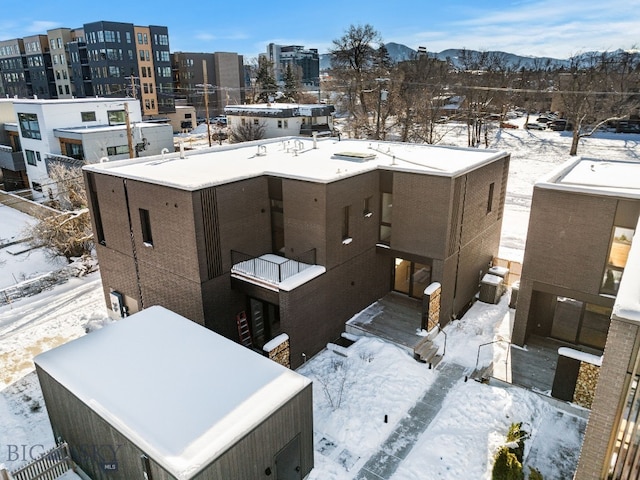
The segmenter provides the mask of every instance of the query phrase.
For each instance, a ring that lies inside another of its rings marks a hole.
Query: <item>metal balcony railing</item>
[[[278,284],[308,268],[315,265],[315,249],[312,249],[296,257],[289,259],[272,254],[267,254],[257,257],[233,250],[231,252],[232,267],[231,272],[256,278],[274,284]]]

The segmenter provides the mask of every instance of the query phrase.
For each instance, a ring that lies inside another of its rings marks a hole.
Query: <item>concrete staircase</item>
[[[431,336],[427,336],[413,347],[413,351],[414,357],[417,361],[424,363],[428,363],[431,368],[435,366],[439,363],[442,358],[442,356],[438,354],[439,347],[433,343],[430,337]]]

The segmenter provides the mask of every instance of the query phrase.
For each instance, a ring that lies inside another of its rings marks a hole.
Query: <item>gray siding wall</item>
[[[131,480],[143,477],[140,457],[144,452],[69,391],[41,369],[36,367],[55,438],[61,437],[69,443],[74,459],[93,480]],[[314,466],[313,446],[312,385],[308,386],[261,424],[236,443],[193,478],[199,480],[258,479],[275,478],[265,474],[267,467],[275,473],[275,455],[299,433],[301,444],[301,474],[304,478]],[[117,448],[118,471],[105,472],[95,460],[96,455],[87,456],[73,452],[93,451],[95,445],[104,453],[110,452],[109,448]],[[174,480],[175,478],[160,466],[155,459],[150,458],[153,480]]]

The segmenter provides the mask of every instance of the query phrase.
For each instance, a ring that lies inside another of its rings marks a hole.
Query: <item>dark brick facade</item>
[[[159,304],[237,341],[236,315],[242,311],[250,312],[249,299],[254,298],[279,307],[279,331],[290,336],[291,364],[293,368],[337,338],[344,329],[344,321],[393,289],[394,258],[398,257],[432,266],[431,280],[442,283],[441,324],[445,324],[472,301],[481,278],[498,249],[509,159],[507,155],[455,176],[376,169],[325,183],[291,178],[278,178],[262,175],[191,191],[124,178],[95,170],[84,172],[89,185],[93,185],[90,204],[96,232],[96,218],[100,218],[105,242],[97,247],[106,301],[112,289],[124,294],[129,311]],[[315,248],[316,264],[324,267],[327,272],[289,291],[269,289],[231,277],[231,250],[257,257],[273,251],[271,216],[274,195],[282,200],[284,224],[284,254],[291,259]],[[393,190],[392,234],[389,249],[379,246],[381,187]],[[140,209],[148,210],[153,244],[144,245]],[[344,242],[345,210],[348,206],[348,242]],[[493,204],[487,208],[493,183]]]
[[[626,200],[618,197],[565,191],[535,186],[534,191],[524,260],[513,333],[513,342],[523,346],[529,334],[549,336],[551,332],[550,318],[553,314],[553,305],[556,296],[566,297],[604,307],[611,308],[614,302],[614,296],[599,295],[607,262],[612,234],[614,225],[634,229],[640,212],[640,201]]]

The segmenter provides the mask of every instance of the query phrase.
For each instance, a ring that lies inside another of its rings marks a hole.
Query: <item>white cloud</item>
[[[545,56],[565,58],[580,52],[595,50],[614,50],[618,48],[630,48],[637,43],[637,26],[640,22],[640,0],[624,1],[610,0],[604,9],[601,2],[560,2],[553,0],[544,0],[533,2],[527,1],[514,4],[510,7],[492,11],[490,6],[485,5],[462,12],[452,21],[439,26],[440,31],[407,32],[385,40],[403,43],[413,48],[424,45],[431,51],[440,51],[450,48],[466,48],[478,50],[499,50],[522,55]]]
[[[37,20],[31,22],[24,27],[23,26],[23,30],[29,33],[34,34],[46,34],[47,30],[55,28],[61,26],[60,22],[45,21]]]

